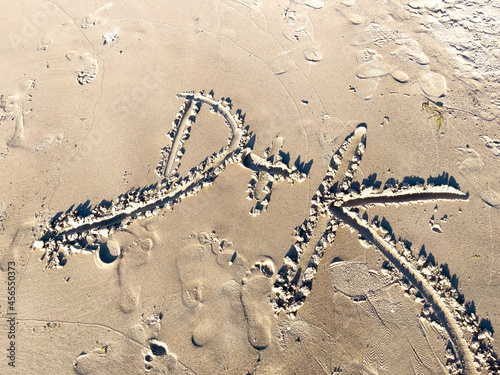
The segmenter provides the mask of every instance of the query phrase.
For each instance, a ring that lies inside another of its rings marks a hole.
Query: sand
[[[500,167],[500,7],[493,1],[437,0],[414,1],[344,0],[240,0],[95,3],[67,0],[5,1],[0,32],[0,277],[0,340],[2,351],[1,374],[500,374],[498,335],[500,328]]]

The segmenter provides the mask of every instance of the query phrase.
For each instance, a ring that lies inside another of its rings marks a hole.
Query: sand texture
[[[173,374],[329,374],[500,374],[500,131],[500,5],[488,0],[256,0],[84,2],[69,0],[4,0],[0,37],[0,327],[0,374],[70,375]]]

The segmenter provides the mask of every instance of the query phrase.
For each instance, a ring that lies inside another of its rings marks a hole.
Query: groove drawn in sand
[[[461,366],[466,373],[475,373],[477,367],[483,367],[489,370],[498,368],[499,362],[487,340],[477,348],[478,337],[484,332],[479,326],[477,318],[467,320],[464,314],[465,308],[455,297],[458,293],[445,281],[441,284],[431,282],[421,268],[415,266],[411,260],[411,251],[406,249],[409,254],[397,251],[395,238],[387,233],[380,235],[378,226],[369,224],[365,219],[360,217],[360,211],[374,205],[397,205],[422,203],[442,200],[453,201],[468,200],[468,195],[449,185],[435,186],[431,184],[411,186],[407,185],[395,186],[386,186],[381,189],[363,185],[357,189],[352,186],[354,174],[359,166],[365,149],[366,139],[366,124],[360,124],[352,134],[346,139],[332,159],[325,177],[312,199],[310,215],[294,232],[295,242],[285,257],[283,266],[279,271],[274,287],[276,295],[273,305],[276,315],[282,311],[293,317],[310,294],[313,280],[326,248],[333,243],[337,229],[341,226],[346,227],[357,233],[365,247],[372,245],[383,254],[407,283],[413,287],[432,309],[449,336],[456,358],[450,366]],[[473,332],[471,341],[469,332]]]
[[[172,209],[187,197],[196,195],[205,187],[212,185],[218,176],[231,164],[238,164],[259,176],[266,175],[270,183],[286,180],[290,183],[302,182],[306,176],[295,167],[290,168],[277,157],[269,155],[265,158],[255,155],[247,144],[250,138],[248,128],[243,128],[243,116],[239,110],[231,114],[230,99],[213,100],[213,93],[206,95],[202,93],[186,92],[177,95],[185,101],[173,124],[173,128],[167,135],[171,143],[163,149],[160,162],[156,170],[158,175],[164,178],[161,182],[149,187],[130,191],[114,200],[90,208],[87,203],[74,210],[72,206],[67,212],[55,217],[43,231],[40,239],[33,244],[34,248],[43,251],[42,260],[46,259],[46,268],[61,267],[69,255],[81,252],[92,253],[99,250],[101,243],[106,243],[116,230],[127,228],[133,221],[161,214]],[[211,112],[222,116],[229,131],[227,142],[220,150],[207,157],[184,177],[180,177],[177,172],[191,128],[200,109],[204,104],[209,106]],[[271,148],[281,149],[279,136]],[[185,118],[188,110],[192,110],[189,117]],[[271,152],[278,155],[280,150]],[[266,191],[271,192],[268,185]]]

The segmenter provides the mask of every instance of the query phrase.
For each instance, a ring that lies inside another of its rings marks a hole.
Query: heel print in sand
[[[153,245],[152,239],[146,238],[139,238],[122,250],[122,255],[118,269],[120,288],[120,308],[123,312],[128,313],[134,311],[139,302],[141,288],[139,282],[143,267],[148,263],[149,253]]]
[[[269,308],[269,302],[271,295],[271,279],[274,274],[274,264],[271,258],[264,257],[256,262],[249,272],[247,272],[247,277],[243,282],[241,289],[241,300],[247,321],[248,339],[251,345],[257,349],[264,349],[271,343],[271,329],[272,319]]]

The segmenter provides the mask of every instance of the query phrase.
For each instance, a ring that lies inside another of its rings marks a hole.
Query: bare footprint
[[[227,327],[241,327],[241,324],[246,324],[248,341],[253,348],[260,350],[265,349],[270,344],[271,338],[272,312],[269,302],[271,297],[272,279],[275,273],[275,267],[271,258],[263,256],[248,270],[247,262],[234,248],[232,243],[226,240],[221,240],[213,234],[209,235],[203,233],[191,236],[185,249],[178,260],[177,265],[182,291],[182,304],[196,314],[191,337],[192,344],[197,347],[208,347],[209,352],[213,351],[216,344],[218,353],[223,349],[220,345],[226,341],[230,332],[223,332],[219,329],[221,320],[225,321]]]
[[[352,121],[344,125],[341,120],[328,116],[323,118],[323,119],[318,140],[323,151],[322,156],[322,160],[325,166],[331,165],[330,164],[331,159],[344,140],[346,135],[352,132],[353,128]]]
[[[32,111],[31,109],[27,109],[32,99],[32,95],[29,91],[35,87],[35,80],[27,80],[23,86],[23,93],[20,95],[7,95],[9,96],[0,95],[0,123],[9,121],[14,123],[14,129],[11,137],[6,143],[7,146],[24,148],[31,151],[40,152],[55,146],[61,144],[63,137],[62,133],[55,135],[49,135],[34,144],[26,139],[24,120],[24,116]]]
[[[182,290],[182,302],[184,306],[191,309],[195,309],[199,304],[203,302],[203,282],[201,278],[196,277],[198,268],[202,266],[208,251],[207,247],[200,243],[194,243],[182,252],[182,257],[179,258],[177,262],[177,267]]]
[[[81,28],[86,29],[92,27],[96,25],[101,25],[106,23],[107,19],[102,17],[101,14],[108,10],[113,5],[110,1],[101,7],[97,9],[93,12],[87,15],[83,22],[82,21]]]
[[[144,266],[148,263],[150,252],[153,246],[152,238],[138,237],[128,232],[124,232],[121,237],[126,236],[129,241],[121,241],[120,250],[120,258],[117,270],[118,271],[120,290],[120,309],[125,313],[131,313],[136,309],[139,303],[141,288],[139,283]],[[116,243],[110,241],[109,247],[112,249],[116,248]],[[133,236],[131,241],[129,236]]]
[[[458,163],[458,168],[461,174],[470,181],[481,198],[485,203],[494,208],[500,208],[500,194],[496,191],[490,188],[490,181],[485,180],[487,175],[482,171],[485,165],[479,154],[474,150],[470,148],[463,148],[461,147],[456,150],[467,157],[463,161]]]
[[[67,60],[78,63],[76,72],[77,76],[77,80],[80,85],[88,84],[97,76],[98,68],[97,59],[92,56],[92,54],[87,52],[70,51],[66,54]]]
[[[248,278],[243,284],[241,290],[241,300],[244,310],[247,323],[247,328],[248,340],[253,347],[259,350],[267,348],[271,340],[271,326],[272,312],[269,306],[269,300],[271,297],[271,292],[272,284],[271,279],[275,272],[274,264],[271,258],[265,257],[256,262],[249,273]]]
[[[193,328],[191,340],[196,347],[203,347],[215,340],[220,333],[218,319],[214,318],[214,311],[218,311],[217,315],[223,312],[215,296],[222,295],[229,303],[232,308],[232,312],[237,314],[242,311],[240,297],[241,281],[245,275],[246,263],[244,259],[236,253],[231,243],[226,240],[220,240],[212,234],[201,233],[191,235],[187,240],[187,245],[176,262],[181,284],[181,296],[183,305],[197,315]],[[230,318],[231,312],[226,310],[226,318]]]
[[[286,22],[283,27],[283,34],[289,41],[293,42],[302,53],[304,58],[310,62],[320,62],[323,58],[321,47],[315,43],[313,35],[315,34],[309,17],[307,7],[310,7],[314,9],[321,9],[324,5],[321,1],[315,0],[295,0],[290,3],[290,7],[287,9],[285,17]]]
[[[7,143],[8,146],[13,147],[22,147],[25,145],[24,122],[23,106],[22,103],[17,103],[20,97],[16,96],[9,96],[5,102],[7,103],[4,109],[9,115],[13,119],[15,119],[15,128],[14,133],[11,138]],[[9,108],[9,111],[6,111],[5,108]],[[2,100],[2,105],[4,102]]]
[[[422,91],[427,95],[433,97],[440,97],[446,94],[447,87],[446,80],[444,76],[436,72],[431,71],[428,67],[421,67],[419,71],[419,83]]]
[[[482,138],[485,143],[485,145],[496,157],[500,156],[500,140],[492,139],[485,135],[484,135],[480,137]]]
[[[31,252],[29,251],[30,247],[30,243],[33,239],[32,233],[33,233],[32,229],[35,225],[35,223],[28,221],[20,224],[13,237],[10,244],[0,259],[0,271],[7,272],[12,264],[15,264],[17,272],[21,272],[21,268],[24,268]]]

